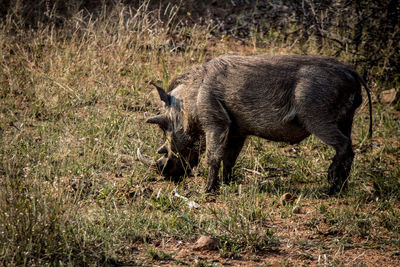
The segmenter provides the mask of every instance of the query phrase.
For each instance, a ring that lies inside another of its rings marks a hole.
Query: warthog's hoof
[[[335,183],[330,186],[328,190],[328,195],[335,195],[335,194],[343,192],[347,187],[347,181],[346,181],[342,183]]]

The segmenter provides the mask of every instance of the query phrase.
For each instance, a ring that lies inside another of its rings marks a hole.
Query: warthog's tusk
[[[148,159],[143,156],[140,150],[140,148],[137,148],[137,156],[139,160],[140,161],[146,165],[152,167],[156,167],[156,162],[152,161]]]

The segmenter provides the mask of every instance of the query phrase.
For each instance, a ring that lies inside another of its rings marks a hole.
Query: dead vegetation
[[[162,136],[156,128],[144,123],[144,119],[157,112],[149,80],[157,81],[165,86],[175,73],[180,73],[191,66],[223,54],[284,53],[311,53],[332,54],[324,46],[320,49],[312,38],[301,47],[291,39],[279,40],[256,29],[241,37],[245,42],[226,34],[214,34],[216,24],[182,24],[179,15],[182,9],[172,4],[153,9],[146,0],[136,7],[121,4],[105,7],[92,14],[78,9],[62,20],[49,8],[49,21],[40,21],[32,27],[25,27],[18,17],[3,16],[0,26],[0,259],[1,265],[194,265],[198,266],[279,264],[284,265],[316,264],[337,265],[399,265],[400,241],[400,190],[399,113],[395,102],[381,103],[377,99],[381,91],[394,88],[398,91],[398,81],[384,82],[372,72],[369,77],[374,96],[374,136],[368,140],[368,110],[364,104],[356,116],[353,138],[356,155],[348,190],[333,197],[325,196],[326,173],[333,151],[313,137],[293,146],[252,138],[246,144],[236,165],[235,172],[239,182],[221,188],[218,195],[203,194],[206,172],[205,164],[200,164],[194,176],[177,183],[163,180],[135,160],[136,147],[140,147],[150,153],[161,145]],[[202,234],[220,240],[212,250],[193,250],[193,246]],[[353,63],[353,56],[344,52],[338,56],[341,61]],[[294,198],[282,205],[279,198],[288,193]],[[200,204],[199,209],[188,206],[188,200]],[[376,73],[385,73],[378,64]]]

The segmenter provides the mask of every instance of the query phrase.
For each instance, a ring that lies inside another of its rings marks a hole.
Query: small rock
[[[194,250],[214,250],[218,248],[220,243],[219,239],[208,236],[203,235],[198,239],[193,247]]]
[[[295,198],[292,194],[288,193],[283,194],[280,198],[280,204],[283,206],[285,206],[289,204],[293,204],[293,203],[295,199]]]
[[[390,104],[396,101],[397,98],[398,100],[399,95],[396,89],[394,87],[393,89],[387,90],[382,91],[379,96],[379,98],[380,102],[386,104]]]

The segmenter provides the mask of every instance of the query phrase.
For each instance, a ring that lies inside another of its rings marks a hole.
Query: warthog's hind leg
[[[350,173],[351,168],[354,156],[354,153],[350,147],[344,155],[341,155],[337,152],[336,156],[334,157],[333,161],[328,170],[328,180],[330,184],[329,194],[333,194],[339,192],[343,189],[347,187],[348,177]]]
[[[350,137],[346,136],[340,128],[335,124],[330,124],[326,123],[313,128],[313,134],[319,138],[325,143],[335,148],[336,153],[330,166],[328,170],[328,181],[330,184],[329,194],[333,194],[340,191],[346,187],[348,178],[351,168],[354,156],[354,153],[352,149],[352,143]],[[347,130],[346,134],[349,132]]]
[[[351,135],[354,112],[361,101],[362,100],[357,98],[355,105],[352,109],[348,110],[345,116],[338,120],[338,127],[340,131],[347,139],[340,137],[336,143],[332,145],[336,148],[336,154],[331,165],[328,170],[328,181],[330,182],[331,186],[329,193],[332,194],[338,192],[343,188],[347,186],[348,177],[350,173],[354,157],[354,153],[352,148],[352,144]]]

